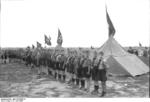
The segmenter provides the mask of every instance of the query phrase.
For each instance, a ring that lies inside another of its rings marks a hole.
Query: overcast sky
[[[90,47],[91,45],[95,47],[100,47],[108,38],[108,27],[106,19],[105,4],[107,4],[108,13],[113,23],[116,30],[115,39],[123,46],[138,46],[140,41],[144,46],[149,46],[150,32],[150,4],[149,0],[2,0],[1,11],[1,29],[0,42],[2,47],[25,47],[32,44],[36,45],[36,41],[39,41],[45,47],[44,40],[44,34],[51,36],[52,40],[52,46],[56,46],[56,41],[58,33],[58,27],[62,33],[63,39],[63,45],[61,46],[68,47]]]

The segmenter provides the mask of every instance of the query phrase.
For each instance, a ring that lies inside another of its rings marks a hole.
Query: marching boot
[[[104,97],[106,93],[106,83],[104,82],[102,82],[102,93],[100,97]]]
[[[104,97],[106,93],[105,91],[102,91],[102,93],[100,97]]]
[[[97,85],[95,86],[96,90],[96,94],[100,93],[98,92],[99,86]]]
[[[98,91],[99,87],[100,86],[96,85],[94,87],[94,91],[93,89],[92,94],[96,95],[97,93],[98,95]]]

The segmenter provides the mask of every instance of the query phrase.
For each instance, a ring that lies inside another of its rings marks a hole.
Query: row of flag
[[[111,20],[107,10],[107,6],[106,8],[106,17],[108,25],[108,35],[109,37],[113,37],[116,31]],[[58,29],[58,33],[57,42],[58,45],[62,45],[63,40],[62,35],[60,31],[60,29]],[[52,45],[51,41],[51,37],[49,35],[49,37],[46,35],[44,35],[45,44],[48,44],[46,45],[51,46]],[[41,48],[42,47],[41,43],[37,42],[37,48]],[[139,43],[139,46],[142,47],[142,45],[143,44]],[[34,45],[31,46],[34,47]],[[92,46],[91,48],[93,48]]]
[[[60,29],[58,29],[58,35],[57,40],[57,44],[62,45],[63,40],[62,35],[60,31]],[[44,40],[45,44],[48,44],[46,45],[51,46],[52,45],[51,41],[51,37],[49,35],[49,37],[46,35],[44,35]],[[42,48],[42,44],[41,43],[37,41],[36,43],[37,47],[38,48]],[[32,48],[35,48],[34,44],[33,46],[32,44]]]
[[[108,13],[107,8],[106,6],[106,15],[108,26],[108,32],[109,30],[108,34],[110,38],[112,36],[113,37],[115,33],[115,29],[111,20]],[[63,40],[62,35],[60,31],[60,29],[58,29],[58,33],[57,42],[58,45],[62,45]],[[47,44],[49,46],[53,45],[52,44],[51,42],[51,38],[49,35],[49,37],[46,35],[44,35],[44,40],[46,45]],[[42,46],[42,44],[41,43],[37,41],[37,48],[41,48]],[[32,45],[33,48],[36,48],[34,47],[36,46]]]
[[[113,37],[114,36],[116,31],[111,20],[107,10],[107,6],[105,6],[106,10],[106,17],[108,25],[108,35],[109,37]],[[62,35],[60,31],[60,29],[58,29],[58,33],[57,42],[58,45],[62,45],[63,40]],[[46,35],[44,35],[45,44],[48,44],[46,45],[51,46],[52,45],[51,41],[51,37],[49,35],[49,37]],[[41,48],[42,46],[42,44],[38,42],[37,43],[37,48]],[[139,46],[142,47],[142,45],[139,41]],[[36,48],[34,47],[36,46],[32,45],[33,48]],[[92,47],[91,45],[91,49],[95,49]]]

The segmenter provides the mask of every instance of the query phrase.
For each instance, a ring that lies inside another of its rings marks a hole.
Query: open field
[[[43,98],[46,97],[99,97],[97,96],[91,95],[90,92],[88,93],[84,91],[72,87],[65,83],[60,82],[55,80],[50,76],[46,75],[37,76],[37,70],[35,69],[31,71],[30,68],[27,67],[23,64],[14,63],[10,63],[8,64],[1,64],[0,67],[0,97],[32,97],[30,98],[37,97]],[[135,77],[109,77],[107,83],[107,95],[104,97],[149,97],[149,73],[144,75]],[[91,82],[91,86],[90,91],[94,90],[93,89],[93,82]],[[99,90],[101,93],[101,88]]]

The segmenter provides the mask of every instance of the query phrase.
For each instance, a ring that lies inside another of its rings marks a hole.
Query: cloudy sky
[[[108,38],[108,27],[106,19],[105,4],[107,4],[108,12],[116,30],[115,39],[123,46],[138,46],[140,41],[144,47],[149,45],[150,31],[150,4],[149,0],[1,0],[1,28],[0,43],[1,47],[25,47],[29,45],[36,44],[36,41],[39,41],[45,47],[44,40],[44,34],[51,36],[52,40],[52,46],[56,46],[56,42],[58,31],[58,27],[63,35],[63,47],[90,47],[91,45],[95,47],[100,47]]]

